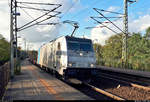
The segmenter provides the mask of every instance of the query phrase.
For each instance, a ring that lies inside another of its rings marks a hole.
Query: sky
[[[111,36],[115,34],[115,33],[104,27],[100,27],[101,25],[97,23],[89,17],[96,16],[100,16],[93,8],[103,9],[106,10],[116,12],[123,13],[124,4],[124,0],[16,0],[21,2],[25,1],[26,2],[40,2],[60,4],[63,5],[55,11],[58,11],[62,13],[58,15],[60,17],[55,17],[51,18],[48,22],[53,23],[58,23],[60,24],[54,25],[50,25],[46,26],[42,25],[37,25],[24,30],[18,32],[18,36],[21,36],[21,38],[18,38],[18,45],[22,47],[24,50],[24,43],[26,40],[28,47],[28,49],[33,50],[37,50],[41,45],[50,41],[58,37],[71,34],[74,28],[72,25],[59,23],[64,21],[69,20],[78,22],[79,26],[75,33],[76,38],[77,37],[85,37],[91,39],[95,42],[99,43],[104,46],[106,40]],[[140,32],[144,34],[146,29],[150,26],[150,5],[149,7],[150,1],[148,0],[137,0],[137,2],[128,5],[129,27],[129,32]],[[0,34],[2,34],[9,42],[10,36],[10,9],[9,4],[10,6],[10,0],[0,0]],[[18,7],[17,12],[19,12],[21,15],[17,17],[18,27],[18,28],[27,23],[43,14],[39,11],[32,10],[26,9],[22,9]],[[114,23],[122,29],[123,29],[123,18],[116,20],[115,19],[111,19]],[[27,5],[31,7],[35,7],[47,9],[52,9],[57,6],[51,6],[31,5]],[[109,13],[107,12],[101,12],[104,16],[111,17],[117,17],[121,16],[121,15]],[[103,23],[106,25],[117,32],[117,34],[121,32],[111,24],[109,24]],[[87,27],[98,27],[100,28],[98,28],[84,29]],[[107,21],[105,19],[96,19],[103,22]],[[20,6],[25,6],[23,5],[19,4],[17,5]],[[56,13],[51,13],[52,15]]]

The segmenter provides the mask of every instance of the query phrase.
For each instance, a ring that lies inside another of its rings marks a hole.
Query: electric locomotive
[[[94,76],[97,74],[96,71],[95,67],[96,61],[95,53],[94,52],[92,42],[90,39],[73,37],[69,36],[62,36],[45,44],[39,48],[38,52],[37,63],[38,64],[43,68],[54,73],[56,76],[60,75],[63,79],[67,80],[75,78],[81,81],[90,81],[92,76]]]

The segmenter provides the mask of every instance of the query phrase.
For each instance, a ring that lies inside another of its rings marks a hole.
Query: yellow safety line
[[[41,78],[40,77],[37,72],[36,73],[32,67],[29,68],[31,69],[33,74],[39,79],[42,85],[46,88],[48,93],[55,95],[55,98],[58,100],[64,100],[64,98],[60,97],[56,91],[51,87],[50,87],[49,83],[45,80]]]

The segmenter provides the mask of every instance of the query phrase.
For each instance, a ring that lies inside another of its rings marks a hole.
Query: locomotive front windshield
[[[75,38],[77,39],[69,40],[67,42],[67,46],[68,50],[72,50],[85,51],[93,51],[92,43],[91,40],[87,39],[81,39],[77,38],[79,39]]]

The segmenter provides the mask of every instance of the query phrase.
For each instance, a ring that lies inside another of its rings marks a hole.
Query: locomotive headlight
[[[92,64],[89,66],[94,67],[94,64]]]
[[[72,65],[72,63],[67,64],[71,67]]]
[[[83,53],[80,53],[80,56],[83,56]]]

